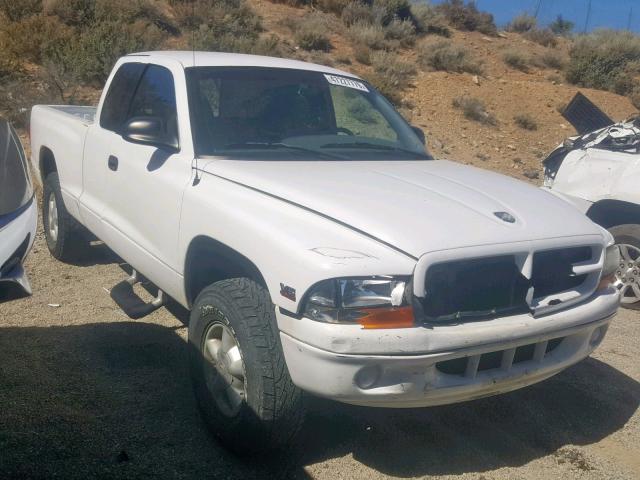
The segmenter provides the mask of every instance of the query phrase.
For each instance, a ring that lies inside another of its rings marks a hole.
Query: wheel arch
[[[617,200],[602,200],[593,204],[589,209],[586,214],[592,221],[605,228],[610,228],[617,225],[628,224],[640,224],[640,205],[634,203]]]
[[[38,165],[42,184],[50,173],[57,172],[57,166],[56,162],[55,157],[52,150],[45,146],[40,147]]]
[[[201,235],[192,239],[187,250],[184,267],[184,279],[185,297],[189,308],[192,306],[198,294],[207,286],[215,282],[228,279],[242,277],[249,278],[259,284],[266,287],[265,279],[259,269],[250,259],[228,246],[208,236]]]

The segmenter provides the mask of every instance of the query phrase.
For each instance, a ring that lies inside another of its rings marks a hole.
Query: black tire
[[[196,397],[205,420],[212,431],[227,448],[241,455],[258,454],[280,450],[288,446],[300,429],[304,414],[302,393],[292,382],[284,358],[272,302],[266,289],[246,278],[237,278],[217,282],[207,287],[198,295],[190,315],[189,332],[190,369]],[[243,398],[236,412],[231,414],[220,406],[220,394],[214,395],[212,385],[218,388],[225,377],[205,358],[211,352],[205,348],[208,333],[217,328],[227,328],[233,335],[243,362],[244,387]]]
[[[610,228],[609,231],[614,237],[616,245],[628,245],[638,250],[633,253],[637,254],[640,249],[640,225],[636,224],[625,224],[616,226]],[[636,301],[633,303],[621,303],[622,308],[635,309],[640,309],[640,301]],[[634,282],[638,283],[639,276],[636,273]],[[637,273],[638,269],[635,270]]]
[[[81,233],[81,226],[66,210],[61,194],[59,179],[57,172],[53,172],[48,175],[44,181],[42,215],[42,219],[47,246],[52,256],[61,261],[67,261],[73,257],[84,240]],[[51,231],[50,219],[50,198],[54,198],[57,211],[57,234],[55,238]]]

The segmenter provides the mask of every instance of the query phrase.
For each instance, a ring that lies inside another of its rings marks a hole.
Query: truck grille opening
[[[427,323],[449,323],[470,320],[488,319],[496,316],[528,312],[530,310],[526,302],[526,296],[530,283],[518,269],[513,255],[461,260],[437,264],[430,267],[426,275],[426,296],[422,305]]]
[[[534,298],[540,298],[576,288],[583,284],[588,274],[578,275],[573,274],[573,264],[584,262],[591,260],[592,256],[592,251],[591,247],[585,246],[545,251],[535,252],[533,258],[532,277],[531,281],[534,288]]]
[[[479,321],[504,316],[533,312],[540,304],[553,306],[565,301],[552,297],[563,292],[571,293],[569,298],[576,298],[586,293],[583,287],[592,273],[597,274],[599,255],[595,255],[592,246],[575,247],[538,251],[531,254],[531,279],[527,279],[520,270],[515,255],[465,259],[433,264],[428,268],[425,279],[425,287],[426,295],[422,302],[425,324],[452,324],[471,321]],[[583,266],[582,271],[587,273],[574,274],[575,265]],[[532,287],[532,297],[528,303],[526,299]]]
[[[477,373],[490,370],[499,369],[508,370],[512,365],[535,360],[543,361],[544,357],[555,350],[563,341],[565,337],[561,337],[542,342],[524,345],[511,349],[484,353],[476,356],[457,358],[436,363],[436,369],[440,372],[449,375],[453,375],[465,377],[475,377]]]

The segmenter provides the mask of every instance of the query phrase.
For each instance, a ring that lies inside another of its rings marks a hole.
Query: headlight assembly
[[[314,320],[329,323],[357,323],[366,328],[402,328],[414,326],[414,320],[413,309],[409,300],[410,291],[407,280],[391,277],[373,277],[362,279],[333,279],[320,282],[313,286],[307,295],[304,310],[305,316]]]

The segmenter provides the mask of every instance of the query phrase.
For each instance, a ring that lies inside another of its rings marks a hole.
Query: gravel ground
[[[330,479],[418,478],[513,479],[625,479],[640,478],[640,367],[640,312],[621,311],[595,355],[546,382],[505,395],[447,407],[392,411],[352,407],[309,398],[309,413],[302,435],[292,450],[281,456],[259,461],[239,458],[225,451],[205,429],[194,402],[186,367],[186,312],[176,306],[162,309],[140,321],[129,321],[109,298],[108,290],[125,276],[118,259],[104,246],[96,245],[81,253],[74,266],[60,263],[49,257],[41,233],[26,264],[34,289],[34,296],[0,302],[0,479],[55,478],[269,478],[280,477]]]

